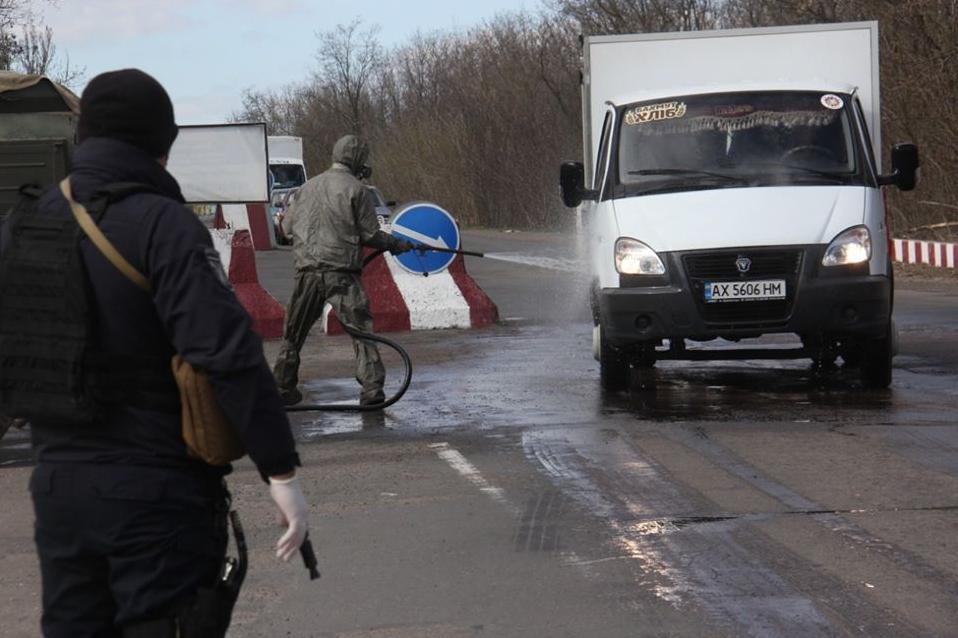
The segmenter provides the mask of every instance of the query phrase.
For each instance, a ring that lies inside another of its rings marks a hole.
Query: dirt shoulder
[[[895,282],[896,286],[903,289],[930,292],[958,292],[958,269],[941,268],[919,264],[904,264],[896,263],[894,267],[895,271]]]

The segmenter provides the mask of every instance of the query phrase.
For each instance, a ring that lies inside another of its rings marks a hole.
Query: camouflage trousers
[[[284,342],[274,367],[274,375],[281,392],[289,393],[297,388],[300,362],[300,352],[311,328],[322,315],[325,304],[329,303],[342,322],[367,333],[373,331],[373,321],[369,309],[369,303],[358,274],[335,272],[307,271],[301,270],[296,273],[295,286],[287,312],[284,330]],[[361,402],[365,404],[381,402],[384,396],[385,369],[376,345],[354,339],[353,346],[357,361],[356,378],[362,387]]]

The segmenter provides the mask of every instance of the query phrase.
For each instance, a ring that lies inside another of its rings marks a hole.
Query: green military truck
[[[21,185],[31,183],[43,186],[52,184],[66,176],[69,166],[70,154],[74,145],[79,108],[79,98],[68,89],[42,76],[21,74],[9,71],[0,71],[0,215],[5,216],[18,199],[18,190]]]
[[[0,225],[18,200],[18,190],[22,184],[50,185],[57,182],[68,174],[71,151],[75,143],[76,127],[79,111],[79,98],[68,89],[43,76],[22,74],[9,71],[0,71]],[[14,423],[12,419],[0,414],[0,439]]]

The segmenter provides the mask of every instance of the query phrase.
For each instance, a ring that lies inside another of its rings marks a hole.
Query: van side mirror
[[[896,185],[901,191],[909,191],[915,188],[917,180],[917,171],[920,165],[918,150],[916,145],[909,143],[895,145],[892,150],[892,174],[879,176],[879,185]]]
[[[398,203],[394,200],[388,200],[390,201],[386,201],[385,204],[388,207],[395,207],[397,204]]]
[[[562,192],[563,203],[568,207],[575,207],[579,205],[583,199],[596,199],[597,195],[595,191],[586,189],[584,167],[581,162],[567,161],[562,163],[560,170],[560,184]]]

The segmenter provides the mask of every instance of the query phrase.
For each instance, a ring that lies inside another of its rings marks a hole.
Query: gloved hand
[[[287,563],[297,552],[305,539],[308,528],[306,502],[297,475],[287,479],[279,479],[270,477],[270,494],[279,511],[281,524],[287,526],[286,532],[281,536],[276,545],[276,557]]]
[[[394,255],[398,255],[415,249],[416,245],[408,241],[393,236],[389,248],[389,252]]]

